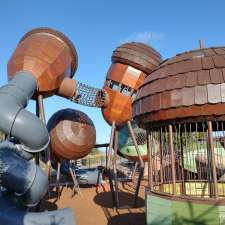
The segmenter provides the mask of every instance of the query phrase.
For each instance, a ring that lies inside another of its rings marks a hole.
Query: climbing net
[[[87,106],[92,107],[102,107],[105,105],[106,99],[106,93],[104,90],[91,87],[91,86],[78,82],[77,83],[77,89],[76,93],[72,98],[71,100],[76,103]]]

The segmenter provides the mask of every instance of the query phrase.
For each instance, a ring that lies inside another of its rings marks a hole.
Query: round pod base
[[[71,109],[64,109],[57,112],[52,116],[48,122],[47,127],[50,133],[51,141],[51,150],[53,154],[57,160],[62,159],[76,160],[85,156],[90,153],[95,144],[96,140],[96,132],[95,127],[91,119],[84,113],[80,111]]]

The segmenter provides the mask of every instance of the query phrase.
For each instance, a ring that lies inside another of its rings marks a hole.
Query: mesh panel
[[[76,103],[87,106],[92,107],[100,107],[104,106],[106,99],[106,94],[104,90],[100,89],[94,88],[85,84],[78,82],[77,83],[77,91],[76,96],[74,96],[71,100]]]

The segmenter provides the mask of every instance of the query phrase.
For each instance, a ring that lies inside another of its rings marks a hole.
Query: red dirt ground
[[[58,208],[62,208],[69,207],[73,209],[74,213],[75,220],[77,225],[146,225],[145,221],[144,198],[144,184],[142,184],[140,189],[139,196],[136,208],[128,209],[112,209],[112,198],[108,183],[104,184],[104,189],[100,186],[97,190],[94,186],[94,188],[81,188],[81,194],[77,194],[71,198],[72,189],[68,188],[64,188],[60,197],[59,200],[53,199],[43,202],[41,208],[44,210],[53,210]],[[119,187],[121,191],[119,196],[121,205],[132,205],[133,200],[133,196],[131,192],[131,183],[128,183],[123,186]]]

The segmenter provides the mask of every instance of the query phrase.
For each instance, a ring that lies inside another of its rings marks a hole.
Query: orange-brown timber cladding
[[[124,85],[127,87],[132,89],[132,93],[138,90],[141,84],[143,83],[147,73],[151,71],[158,66],[161,61],[161,56],[154,49],[147,45],[141,43],[131,42],[122,45],[115,49],[112,56],[112,64],[107,74],[106,79],[113,82],[117,82],[119,86]],[[114,90],[110,88],[106,82],[103,88],[107,93],[109,98],[109,102],[108,106],[102,109],[103,116],[106,121],[111,125],[114,120],[117,126],[121,126],[123,125],[132,118],[132,100],[131,95],[125,95],[118,90]]]
[[[46,97],[55,94],[61,83],[66,76],[72,78],[76,70],[77,66],[77,54],[75,48],[68,38],[62,33],[52,29],[48,28],[39,28],[31,31],[24,35],[10,59],[8,63],[8,79],[12,79],[13,76],[18,72],[23,71],[27,71],[33,74],[37,80],[38,84],[38,92]]]
[[[96,140],[96,131],[93,123],[89,117],[84,113],[80,111],[71,109],[64,109],[55,113],[50,119],[47,126],[50,133],[51,141],[51,150],[54,155],[59,159],[78,159],[83,157],[90,153],[95,144]]]
[[[165,61],[154,71],[148,75],[139,90],[133,105],[133,115],[140,125],[144,126],[148,123],[153,123],[158,121],[175,120],[185,118],[196,118],[202,116],[204,117],[225,115],[225,111],[225,58],[225,47],[214,47],[210,48],[200,49],[183,53],[176,56]]]

